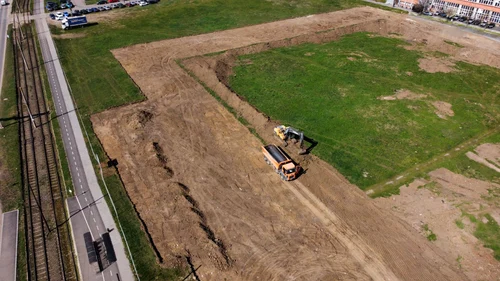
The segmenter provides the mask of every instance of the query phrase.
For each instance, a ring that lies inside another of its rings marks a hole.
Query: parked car
[[[119,0],[108,0],[108,3],[114,3],[119,2]]]
[[[56,16],[52,13],[50,13],[49,16],[52,20],[55,20]]]
[[[130,4],[130,6],[134,6],[138,5],[138,2],[134,1],[132,1],[128,4]]]
[[[75,5],[71,2],[67,2],[66,5],[67,8],[73,8],[74,6]]]
[[[100,10],[98,8],[94,7],[90,9],[92,9],[92,12],[96,13],[94,12],[100,12]]]
[[[111,8],[110,7],[106,5],[107,6],[103,6],[102,8],[107,11],[111,10]]]
[[[82,11],[78,10],[74,10],[72,13],[72,16],[79,16],[83,14]]]
[[[142,6],[140,7],[144,6],[149,5],[149,3],[145,1],[141,1],[139,2],[139,6]]]
[[[474,21],[474,19],[470,19],[467,21],[468,24],[472,24]]]
[[[159,2],[159,0],[145,0],[150,4],[154,4]]]
[[[481,23],[481,21],[479,20],[475,20],[471,23],[475,25],[480,25]]]
[[[428,16],[432,16],[432,13],[428,11],[427,12],[423,12],[422,14]]]
[[[55,8],[58,4],[53,2],[49,2],[51,1],[47,2],[46,7],[46,9],[50,11],[55,10]]]
[[[62,12],[57,12],[55,18],[55,19],[59,21],[60,20],[64,19],[64,16]]]
[[[105,11],[106,10],[102,7],[97,7],[97,10],[101,12],[101,11]]]
[[[118,5],[114,3],[109,6],[111,7],[109,8],[114,9],[118,8]]]
[[[69,12],[65,11],[64,13],[63,11],[63,17],[69,17]]]
[[[119,8],[123,8],[127,6],[125,5],[124,4],[120,2],[120,3],[117,4],[118,9]]]
[[[463,16],[459,18],[458,21],[463,22],[467,22],[468,20],[468,18],[464,16]]]
[[[495,23],[489,23],[486,27],[486,28],[490,28],[490,29],[495,27]]]
[[[82,9],[84,10],[80,10],[80,13],[83,15],[85,15],[89,13],[87,9]]]
[[[456,15],[451,18],[453,21],[457,21],[460,17],[457,15]]]
[[[60,9],[66,9],[67,7],[66,3],[61,3],[60,5]]]
[[[101,0],[97,2],[97,5],[103,5],[108,3],[109,2],[105,0]]]

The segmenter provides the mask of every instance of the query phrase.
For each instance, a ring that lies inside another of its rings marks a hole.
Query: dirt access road
[[[360,190],[327,164],[313,156],[298,158],[308,171],[298,181],[283,183],[264,162],[260,150],[261,142],[178,64],[176,60],[253,45],[254,51],[293,44],[334,40],[343,34],[358,31],[405,34],[404,29],[443,33],[438,24],[421,22],[419,27],[404,16],[364,7],[327,14],[317,15],[202,35],[138,45],[113,51],[115,56],[148,98],[145,102],[108,110],[92,117],[94,128],[109,157],[119,159],[118,169],[130,197],[146,225],[165,266],[193,263],[194,267],[201,266],[197,274],[201,280],[460,280],[468,279],[449,262],[449,257],[389,211],[380,208]],[[216,58],[182,60],[183,64],[213,89],[250,122],[267,142],[275,142],[270,129],[274,124],[229,91],[217,78]],[[495,55],[480,54],[480,50],[466,48],[468,59],[477,54],[480,63],[497,63]],[[457,48],[441,42],[440,49]]]

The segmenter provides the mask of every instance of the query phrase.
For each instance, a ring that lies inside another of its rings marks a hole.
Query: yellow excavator
[[[309,138],[305,137],[303,132],[296,129],[292,127],[281,125],[280,125],[274,128],[274,130],[275,134],[283,141],[283,145],[286,147],[288,144],[289,139],[295,143],[299,143],[300,150],[299,151],[299,155],[307,154],[307,153],[318,143],[313,140]],[[308,149],[305,149],[303,144],[305,140],[312,144]]]

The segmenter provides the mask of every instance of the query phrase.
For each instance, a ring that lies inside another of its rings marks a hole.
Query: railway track
[[[35,38],[36,34],[25,15],[14,17],[13,39],[16,74],[16,81],[18,96],[19,134],[21,148],[23,196],[24,229],[26,245],[26,266],[28,280],[78,280],[78,276],[73,251],[71,247],[71,239],[68,224],[63,223],[67,221],[67,214],[65,210],[64,195],[59,172],[57,155],[55,149],[55,142],[51,127],[51,120],[43,88],[43,83],[37,53],[37,48]],[[29,9],[29,1],[22,2],[22,7]]]

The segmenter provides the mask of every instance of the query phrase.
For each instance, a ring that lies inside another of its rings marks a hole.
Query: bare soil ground
[[[426,46],[468,61],[500,66],[500,57],[493,41],[434,23],[409,21],[403,16],[372,8],[358,8],[338,12],[293,19],[214,33],[138,45],[112,51],[115,56],[148,98],[145,102],[113,109],[92,116],[94,129],[110,158],[118,158],[118,169],[130,197],[146,225],[166,267],[190,259],[195,266],[202,265],[198,272],[201,280],[458,280],[467,279],[447,253],[427,240],[389,210],[380,207],[329,165],[313,156],[298,156],[289,151],[306,169],[306,173],[294,182],[284,182],[263,162],[258,139],[216,100],[196,79],[202,80],[252,125],[266,142],[276,142],[272,135],[272,128],[275,124],[224,86],[235,57],[240,54],[307,42],[324,42],[334,40],[344,34],[360,31],[378,32],[382,35],[401,34],[410,41],[421,42],[425,39]],[[459,49],[442,41],[447,35],[466,47]],[[175,60],[180,60],[197,78],[192,78]],[[228,52],[215,56],[200,56],[224,51]]]
[[[447,257],[454,260],[455,266],[467,275],[470,280],[500,280],[500,269],[499,262],[493,258],[492,250],[483,247],[481,242],[473,234],[475,227],[467,216],[462,216],[462,211],[475,215],[483,213],[490,213],[495,220],[500,221],[500,209],[491,201],[485,200],[488,196],[488,190],[500,190],[500,185],[492,183],[468,178],[454,173],[446,169],[439,169],[430,173],[430,180],[418,179],[407,187],[402,187],[400,195],[384,198],[379,198],[375,200],[382,207],[393,212],[397,216],[409,223],[416,231],[425,235],[423,227],[425,224],[437,236],[437,240],[432,243],[445,252]],[[461,221],[464,225],[463,230],[458,227],[456,221]]]
[[[466,154],[469,158],[490,168],[500,173],[500,144],[485,143],[477,147],[474,152],[467,152]]]

